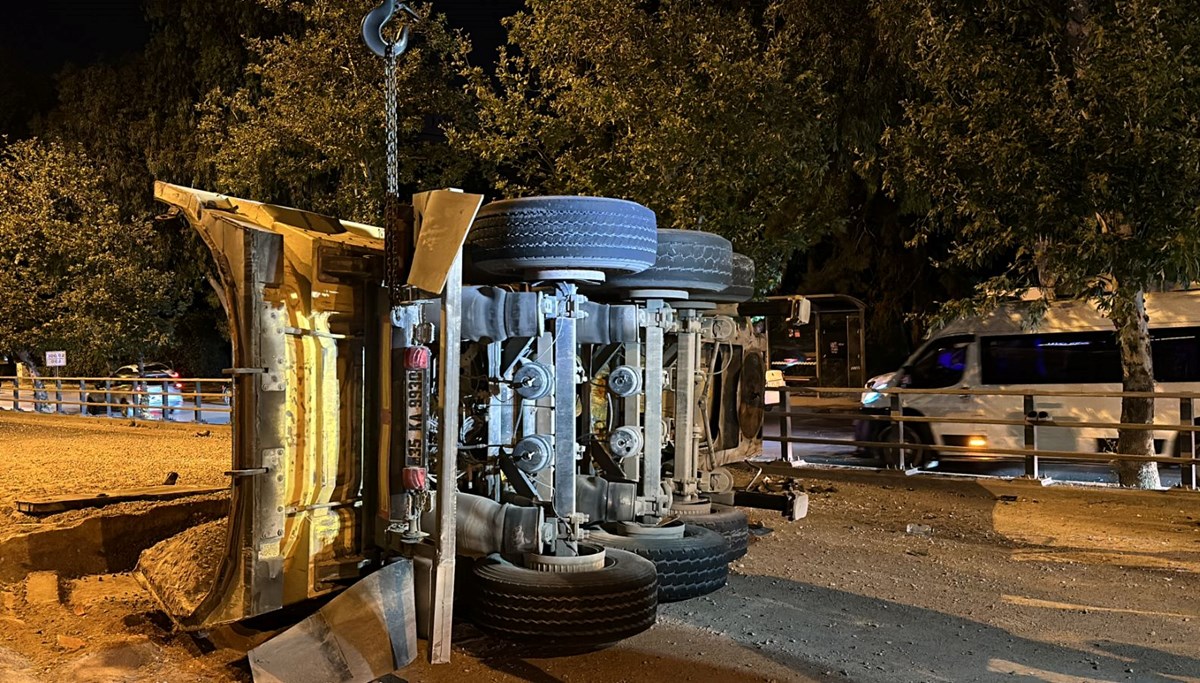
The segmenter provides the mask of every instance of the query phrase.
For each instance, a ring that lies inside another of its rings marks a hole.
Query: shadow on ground
[[[649,632],[608,647],[572,652],[506,643],[480,634],[471,627],[456,627],[457,646],[488,670],[503,677],[489,680],[524,681],[531,683],[598,682],[681,683],[686,681],[732,683],[761,683],[765,681],[791,681],[807,683],[827,683],[845,678],[831,676],[804,662],[777,662],[729,638],[683,624],[661,623]]]
[[[727,588],[699,601],[665,606],[660,612],[660,622],[685,624],[726,636],[768,658],[795,670],[815,671],[849,681],[891,683],[897,681],[1003,681],[1028,680],[1061,683],[1081,681],[1134,681],[1150,683],[1200,680],[1200,659],[1116,641],[1094,641],[1087,651],[1022,637],[994,626],[935,611],[794,581],[764,577],[734,576]]]

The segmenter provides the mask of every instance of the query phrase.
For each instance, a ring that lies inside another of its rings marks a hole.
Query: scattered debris
[[[87,644],[83,639],[71,636],[60,634],[56,636],[56,641],[59,648],[68,652],[72,652],[83,648]]]
[[[60,600],[58,577],[57,573],[52,571],[36,571],[28,574],[25,581],[26,589],[26,601],[31,604],[39,605],[46,604],[57,604]]]
[[[909,523],[906,528],[906,533],[922,537],[927,537],[933,535],[933,530],[931,526],[915,523]]]
[[[998,500],[1005,502],[1017,502],[1020,498],[1016,495],[1002,495],[998,497]]]
[[[176,484],[179,478],[179,473],[173,471],[168,473],[168,474],[162,485],[167,486],[172,486]]]
[[[206,438],[211,436],[211,430],[204,430],[193,433],[196,438],[197,437]]]
[[[760,522],[756,522],[749,525],[749,533],[754,536],[759,537],[766,536],[774,532],[774,528],[767,527]]]
[[[417,657],[416,602],[412,565],[407,559],[389,564],[348,588],[300,623],[250,651],[248,657],[254,679],[261,682],[293,682],[350,683],[373,680],[407,665]]]

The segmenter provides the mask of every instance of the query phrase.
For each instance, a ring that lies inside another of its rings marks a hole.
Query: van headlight
[[[892,372],[879,375],[872,378],[866,383],[867,391],[862,394],[861,399],[862,406],[867,407],[882,399],[883,395],[882,390],[887,389],[897,373]]]

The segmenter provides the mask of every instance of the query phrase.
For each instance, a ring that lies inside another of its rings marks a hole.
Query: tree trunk
[[[1118,286],[1112,301],[1111,319],[1115,325],[1122,361],[1123,390],[1129,392],[1151,392],[1155,389],[1149,331],[1142,288],[1128,289]],[[1120,485],[1142,488],[1159,488],[1161,484],[1156,463],[1117,461],[1116,470]],[[1153,432],[1149,430],[1120,429],[1118,438],[1117,453],[1135,455],[1154,455]],[[1152,424],[1154,416],[1154,398],[1123,397],[1120,423],[1135,424]]]
[[[19,360],[25,365],[31,379],[31,382],[34,389],[34,408],[36,412],[50,412],[50,408],[48,402],[49,397],[37,368],[37,364],[33,354],[27,351],[18,351],[16,355]]]

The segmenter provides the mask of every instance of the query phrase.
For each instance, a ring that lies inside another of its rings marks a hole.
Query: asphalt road
[[[856,447],[816,444],[795,444],[791,445],[791,462],[798,465],[805,464],[872,468],[880,466],[876,460],[858,455]],[[1115,484],[1117,480],[1112,468],[1104,463],[1077,463],[1041,459],[1043,476],[1053,480],[1102,484]],[[940,473],[1017,478],[1025,476],[1024,464],[1022,460],[982,461],[977,462],[944,460],[933,470]],[[815,419],[794,418],[792,437],[847,440],[853,440],[852,424],[849,420],[819,417]],[[1179,485],[1179,469],[1171,466],[1159,466],[1162,486],[1173,487]],[[777,441],[764,441],[764,460],[781,460],[781,444]],[[764,426],[764,437],[777,439],[779,434],[778,421],[768,413]]]

